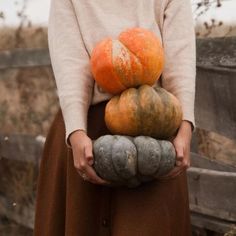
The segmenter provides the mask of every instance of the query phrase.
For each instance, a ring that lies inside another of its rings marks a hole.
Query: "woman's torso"
[[[107,37],[116,38],[124,29],[135,27],[140,27],[148,29],[156,34],[156,35],[162,42],[162,34],[161,34],[165,8],[168,0],[72,0],[78,21],[85,47],[90,57],[93,49],[97,43]],[[92,104],[109,99],[112,95],[103,92],[95,82],[93,97],[92,100]]]

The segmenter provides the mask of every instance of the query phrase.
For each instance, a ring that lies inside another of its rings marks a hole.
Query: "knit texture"
[[[180,101],[183,111],[183,120],[188,120],[195,126],[194,113],[195,83],[196,69],[196,51],[194,27],[190,0],[77,0],[51,0],[50,12],[48,22],[48,38],[49,48],[52,66],[55,77],[58,93],[60,103],[66,128],[66,142],[69,147],[68,138],[71,133],[77,130],[83,130],[87,133],[87,115],[89,106],[110,99],[112,95],[102,91],[94,80],[91,72],[90,63],[90,58],[92,51],[97,43],[107,37],[117,38],[120,33],[128,28],[139,27],[147,29],[155,33],[162,43],[164,48],[165,58],[165,65],[161,80],[161,86],[176,96]]]

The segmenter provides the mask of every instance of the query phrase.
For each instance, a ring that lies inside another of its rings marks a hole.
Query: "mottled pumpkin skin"
[[[145,136],[138,136],[134,138],[129,136],[111,135],[104,135],[93,142],[94,164],[93,166],[97,174],[102,178],[109,181],[111,187],[123,185],[130,187],[136,187],[143,183],[151,181],[166,174],[174,167],[176,154],[172,143],[168,141],[157,140],[153,138]]]
[[[176,97],[161,87],[154,88],[147,85],[143,85],[138,88],[131,88],[126,90],[119,95],[114,96],[107,104],[105,110],[105,121],[108,128],[113,134],[136,136],[143,135],[153,137],[159,139],[167,139],[174,135],[181,123],[182,119],[182,111],[180,103]]]
[[[148,30],[140,28],[131,28],[121,33],[118,37],[118,39],[106,38],[97,44],[91,54],[91,69],[94,78],[100,87],[105,91],[112,94],[118,94],[128,88],[132,87],[136,87],[143,84],[153,85],[159,78],[162,72],[164,65],[164,54],[161,42],[154,33]]]

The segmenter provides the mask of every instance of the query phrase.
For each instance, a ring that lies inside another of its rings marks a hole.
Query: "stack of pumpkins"
[[[173,167],[175,162],[175,151],[173,146],[169,141],[165,141],[174,135],[179,127],[182,119],[182,111],[179,101],[170,93],[158,86],[155,86],[163,70],[164,64],[164,53],[161,43],[154,33],[148,30],[141,28],[131,28],[121,33],[117,39],[107,38],[97,44],[92,53],[91,58],[91,67],[93,76],[98,85],[105,91],[114,95],[107,104],[105,110],[105,121],[108,128],[114,136],[110,135],[102,136],[94,142],[94,168],[99,176],[112,182],[114,186],[125,185],[129,187],[134,187],[163,175],[170,171]]]

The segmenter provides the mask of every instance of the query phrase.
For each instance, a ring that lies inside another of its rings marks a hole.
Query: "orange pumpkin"
[[[91,70],[94,78],[99,86],[105,91],[112,94],[117,94],[131,87],[136,87],[144,84],[153,85],[160,76],[162,72],[164,64],[164,55],[162,46],[160,41],[155,34],[148,30],[140,28],[131,28],[121,33],[117,39],[107,38],[98,43],[92,52],[91,57]]]
[[[180,103],[176,97],[161,87],[154,88],[147,85],[143,85],[138,88],[130,88],[126,90],[119,95],[114,96],[107,104],[105,110],[105,121],[108,129],[114,134],[136,136],[144,135],[160,139],[167,139],[174,135],[181,123],[182,119],[182,111]]]

